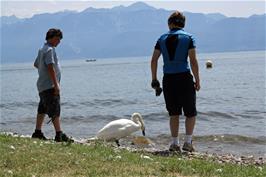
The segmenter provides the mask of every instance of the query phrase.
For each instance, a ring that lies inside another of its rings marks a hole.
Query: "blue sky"
[[[148,4],[157,8],[162,8],[170,10],[176,10],[193,12],[208,13],[214,13],[218,12],[230,17],[247,17],[254,14],[261,14],[265,13],[265,1],[263,0],[248,1],[244,0],[240,1],[240,0],[231,1],[227,0],[219,1],[214,0],[210,1],[202,1],[198,0],[186,1],[178,1],[180,0],[172,1],[145,1],[145,0],[141,2],[144,2]],[[36,14],[44,13],[48,12],[52,13],[65,10],[70,10],[81,11],[89,7],[100,8],[111,8],[115,6],[121,5],[128,6],[137,1],[95,1],[97,0],[89,1],[57,0],[45,0],[47,1],[40,0],[24,1],[20,0],[14,1],[15,0],[3,1],[1,0],[1,16],[6,16],[15,15],[21,18],[30,17]]]

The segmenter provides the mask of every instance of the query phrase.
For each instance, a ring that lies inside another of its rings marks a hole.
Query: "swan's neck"
[[[139,125],[142,130],[143,130],[145,126],[144,125],[143,119],[139,116],[134,116],[133,118],[132,116],[132,121]]]

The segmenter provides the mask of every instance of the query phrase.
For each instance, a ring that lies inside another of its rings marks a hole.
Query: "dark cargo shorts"
[[[196,93],[193,80],[193,76],[188,72],[184,72],[186,73],[168,74],[164,74],[163,81],[163,89],[164,97],[166,105],[166,108],[170,116],[179,115],[181,115],[183,109],[183,112],[186,117],[193,117],[197,115],[196,104]]]
[[[39,93],[40,101],[38,107],[38,114],[46,114],[51,118],[55,118],[60,116],[60,95],[54,95],[54,89],[52,88]]]

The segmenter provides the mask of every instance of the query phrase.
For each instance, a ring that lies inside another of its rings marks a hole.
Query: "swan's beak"
[[[145,136],[145,129],[143,129],[142,132],[143,136]]]

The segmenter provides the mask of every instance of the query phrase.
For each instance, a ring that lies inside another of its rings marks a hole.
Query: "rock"
[[[119,155],[115,157],[115,159],[119,159],[123,158]]]
[[[140,157],[143,159],[147,159],[152,161],[154,160],[150,157],[145,155],[140,154],[142,155]]]
[[[222,172],[222,169],[218,169],[215,171],[219,172]]]
[[[147,145],[152,144],[152,141],[148,138],[141,136],[137,136],[139,137],[135,137],[132,141],[134,145]]]

